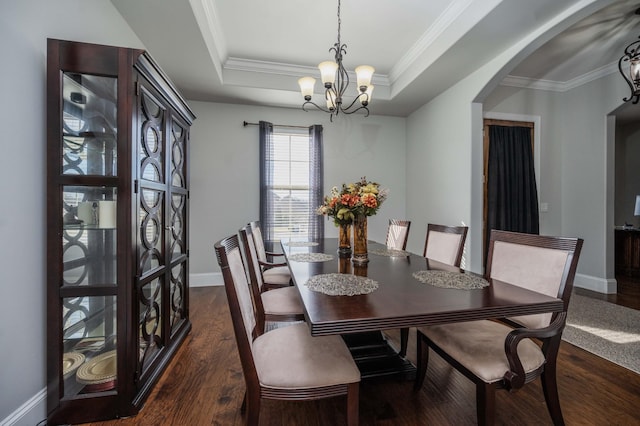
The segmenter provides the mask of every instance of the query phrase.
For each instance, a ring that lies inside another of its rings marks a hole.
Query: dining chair
[[[459,267],[461,263],[468,227],[466,226],[450,226],[428,223],[424,249],[423,254],[424,257],[454,266]]]
[[[553,237],[493,230],[491,234],[485,277],[489,280],[498,280],[561,299],[564,307],[561,312],[512,317],[494,321],[489,320],[465,322],[419,327],[417,331],[417,357],[418,361],[415,389],[421,389],[427,370],[429,347],[476,384],[477,421],[480,426],[494,424],[495,414],[495,390],[500,389],[515,391],[540,376],[546,404],[553,423],[557,425],[564,425],[558,394],[556,379],[556,363],[563,330],[565,326],[568,306],[583,240],[578,238]]]
[[[215,243],[216,257],[222,272],[235,336],[246,386],[246,391],[241,410],[246,413],[246,424],[253,426],[259,424],[260,408],[262,399],[273,399],[294,401],[309,400],[346,395],[347,405],[346,415],[348,426],[358,425],[359,409],[359,391],[360,373],[346,345],[339,335],[312,337],[305,322],[264,332],[257,324],[251,293],[240,251],[238,235],[233,235]]]
[[[390,219],[386,238],[386,246],[391,249],[398,250],[405,250],[407,243],[411,221],[406,220]]]
[[[266,322],[279,322],[300,321],[304,321],[304,307],[297,288],[294,286],[275,288],[265,292],[264,286],[251,231],[248,227],[244,227],[239,230],[240,238],[245,256],[246,264],[249,274],[249,282],[252,292],[254,302],[256,306],[256,315],[259,328],[264,329]]]
[[[269,252],[265,250],[264,240],[259,221],[253,221],[248,224],[248,228],[251,229],[254,242],[264,284],[266,289],[288,286],[292,285],[291,276],[286,262],[270,262],[269,258],[285,257],[283,253],[273,252]]]
[[[428,223],[423,256],[423,257],[456,267],[460,266],[464,249],[468,227],[466,226],[451,226]],[[399,353],[402,357],[406,356],[406,352],[408,344],[409,328],[404,328],[400,330],[400,349]]]

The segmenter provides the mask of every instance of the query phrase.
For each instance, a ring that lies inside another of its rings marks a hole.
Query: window
[[[260,219],[265,239],[270,240],[297,241],[306,241],[323,237],[323,218],[315,213],[322,200],[322,159],[321,126],[312,126],[311,129],[274,126],[261,121],[261,215]]]

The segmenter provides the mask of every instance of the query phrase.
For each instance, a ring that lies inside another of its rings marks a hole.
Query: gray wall
[[[623,80],[616,74],[611,74],[568,91],[556,93],[522,89],[497,88],[497,82],[515,66],[514,58],[541,34],[532,34],[530,40],[524,39],[480,68],[411,115],[407,122],[407,193],[412,194],[422,190],[423,199],[407,197],[407,215],[412,216],[422,215],[428,221],[445,220],[448,224],[471,223],[467,245],[467,263],[470,270],[481,271],[482,187],[482,114],[490,111],[541,116],[541,139],[539,199],[549,204],[549,212],[542,216],[543,233],[584,238],[585,242],[579,264],[576,285],[604,292],[615,292],[615,281],[613,277],[614,129],[608,115],[621,105],[627,89]],[[434,158],[443,159],[444,167],[433,166]],[[446,187],[446,195],[438,191]],[[443,218],[442,211],[451,213]],[[481,109],[478,103],[485,103]]]
[[[308,126],[314,124],[323,124],[325,170],[324,175],[325,193],[344,182],[353,182],[364,176],[390,189],[389,197],[381,207],[377,215],[369,218],[369,238],[380,240],[385,238],[389,218],[406,218],[405,161],[405,132],[406,122],[404,118],[376,116],[340,116],[331,123],[326,113],[306,112],[296,109],[272,108],[198,102],[188,102],[197,116],[191,131],[191,154],[190,272],[198,276],[196,281],[205,283],[212,278],[211,273],[219,270],[213,254],[213,242],[237,232],[240,227],[259,217],[259,171],[258,126],[243,127],[243,120],[254,123],[263,120],[278,124]],[[325,224],[326,236],[337,236],[337,229],[328,219]],[[411,239],[421,240],[424,236],[419,234],[426,231],[412,225]]]
[[[0,255],[1,284],[3,292],[3,307],[0,311],[0,423],[4,420],[33,426],[45,417],[43,397],[46,384],[45,285],[46,254],[45,247],[45,145],[46,41],[47,37],[141,48],[140,41],[108,1],[62,0],[50,1],[36,0],[2,1],[0,6],[0,56],[3,60],[0,82],[3,100],[0,104],[0,128],[4,129],[0,162],[0,176],[2,200],[0,204],[0,233],[4,241]],[[27,402],[38,407],[21,418],[5,419]]]

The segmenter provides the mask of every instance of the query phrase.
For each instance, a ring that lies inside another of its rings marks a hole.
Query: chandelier
[[[640,36],[639,39],[629,44],[624,51],[624,55],[618,60],[618,67],[620,72],[627,83],[631,91],[631,96],[622,99],[625,103],[631,100],[633,104],[638,104],[640,97]],[[635,11],[636,15],[640,15],[640,8]]]
[[[313,95],[316,78],[311,77],[303,77],[298,80],[303,97],[305,101],[302,106],[303,110],[307,111],[306,106],[311,105],[322,111],[331,114],[330,121],[341,112],[345,114],[351,114],[360,110],[366,111],[365,117],[369,115],[368,106],[374,86],[370,85],[374,70],[373,66],[361,65],[355,69],[357,80],[357,95],[349,105],[345,106],[343,97],[349,84],[349,76],[342,62],[343,56],[346,52],[346,44],[341,44],[340,31],[341,27],[340,10],[340,0],[338,0],[338,10],[337,14],[338,22],[337,42],[328,50],[334,52],[335,60],[322,62],[318,65],[325,90],[326,107],[317,104],[311,100]],[[359,105],[355,103],[359,101]]]

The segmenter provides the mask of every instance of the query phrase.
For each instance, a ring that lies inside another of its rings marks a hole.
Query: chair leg
[[[406,357],[407,348],[408,344],[409,328],[402,328],[400,331],[400,349],[399,354],[402,358]]]
[[[549,363],[545,368],[541,376],[541,382],[545,399],[550,416],[555,426],[563,426],[564,424],[563,416],[561,410],[557,385],[555,364]]]
[[[247,394],[246,389],[243,398],[243,400],[241,406],[241,412],[243,415],[246,411],[247,403]]]
[[[259,424],[260,406],[261,400],[259,391],[253,391],[248,389],[246,392],[246,404],[247,426],[258,426]]]
[[[477,420],[478,426],[490,426],[494,424],[495,420],[495,386],[487,383],[476,383],[476,390]]]
[[[348,426],[358,426],[359,422],[359,382],[348,384],[347,397],[347,420]]]
[[[429,349],[424,336],[418,329],[417,334],[416,350],[417,360],[417,365],[416,378],[414,384],[414,390],[418,390],[422,388],[426,374],[428,362],[429,353]]]

